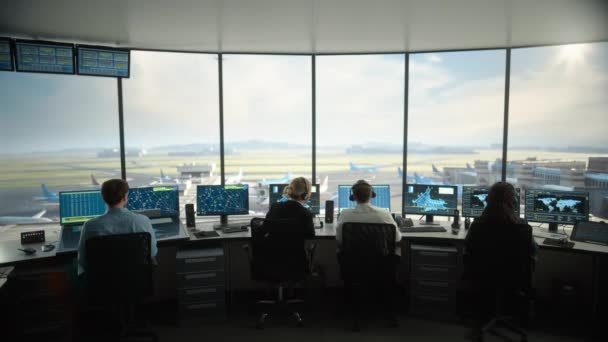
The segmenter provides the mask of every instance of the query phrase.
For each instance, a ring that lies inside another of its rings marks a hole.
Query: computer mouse
[[[36,249],[35,249],[31,247],[26,247],[28,248],[22,248],[24,249],[19,248],[18,250],[22,251],[23,252],[27,255],[32,255],[36,253]]]
[[[242,229],[240,230],[246,231],[250,228],[246,225],[242,225],[240,228]]]
[[[46,244],[44,245],[43,245],[41,250],[43,251],[41,252],[47,252],[52,251],[55,247],[55,245],[53,244]]]

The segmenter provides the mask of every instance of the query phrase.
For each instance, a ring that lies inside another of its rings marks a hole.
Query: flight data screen
[[[573,224],[577,222],[588,220],[589,206],[589,192],[569,191],[528,190],[525,195],[525,216],[526,220],[534,222],[552,223]]]
[[[17,70],[21,71],[74,74],[74,68],[73,47],[69,45],[42,44],[21,42],[16,41],[16,50]]]
[[[462,211],[462,217],[471,217],[476,218],[480,217],[487,206],[487,199],[489,191],[489,187],[483,187],[463,186]],[[516,202],[515,211],[516,217],[520,217],[520,189],[516,187]]]
[[[404,202],[404,213],[409,214],[434,215],[447,216],[452,216],[457,208],[458,196],[458,188],[455,186],[435,185],[413,184],[407,184]]]
[[[80,46],[78,48],[78,73],[86,75],[110,76],[117,77],[129,77],[129,51],[123,50],[108,49],[84,47]]]
[[[14,67],[13,68],[13,63],[10,46],[10,42],[6,40],[0,40],[0,70],[7,71],[13,71]]]
[[[288,196],[283,194],[284,189],[289,184],[269,184],[269,208],[273,203],[280,202],[285,202],[289,200]],[[309,200],[304,204],[305,209],[306,208],[314,214],[318,216],[320,209],[320,200],[319,185],[315,184],[312,188],[312,192]]]
[[[106,211],[106,205],[99,190],[91,190],[87,191],[79,191],[59,192],[60,222],[63,225],[76,224],[80,224],[105,213]]]
[[[376,194],[376,198],[372,198],[370,202],[372,205],[390,212],[390,185],[372,185],[373,190]],[[345,209],[349,208],[353,208],[357,205],[355,201],[350,201],[349,197],[351,193],[352,185],[338,185],[338,207],[340,212]]]
[[[168,217],[179,216],[179,193],[177,187],[169,186],[158,186],[156,187],[149,187],[133,188],[129,189],[127,205],[126,204],[127,209],[147,216],[151,218],[160,217]]]
[[[201,185],[197,186],[197,215],[201,216],[220,215],[241,215],[248,214],[249,210],[249,198],[248,185]]]

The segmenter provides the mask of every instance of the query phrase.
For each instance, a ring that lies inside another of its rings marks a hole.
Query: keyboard
[[[229,224],[225,226],[224,225],[221,229],[223,233],[229,233],[246,232],[248,229],[248,223],[237,223],[233,224]]]
[[[404,233],[416,233],[435,232],[447,232],[446,228],[435,226],[415,226],[413,227],[401,227],[399,230]]]

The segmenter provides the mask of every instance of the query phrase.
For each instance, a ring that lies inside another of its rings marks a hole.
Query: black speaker
[[[327,200],[325,203],[325,223],[333,223],[334,217],[334,201],[330,200]]]
[[[455,229],[459,229],[460,227],[460,220],[459,211],[458,209],[454,209],[454,220],[451,226],[451,227]]]
[[[195,216],[194,205],[190,203],[185,205],[186,219],[186,226],[192,228],[196,227],[195,222]]]

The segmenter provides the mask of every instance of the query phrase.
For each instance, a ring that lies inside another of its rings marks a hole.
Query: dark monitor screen
[[[407,214],[434,215],[443,216],[453,216],[455,208],[457,210],[458,194],[458,190],[457,186],[438,185],[412,184],[406,184],[406,192],[404,198],[404,212]]]
[[[23,41],[18,40],[15,45],[16,49],[15,56],[16,60],[17,71],[49,73],[74,74],[75,69],[74,64],[73,45],[47,42]]]
[[[106,212],[106,204],[103,200],[100,190],[86,190],[82,191],[75,191],[59,192],[59,199],[60,221],[61,225],[70,225],[81,224]]]
[[[249,213],[249,186],[246,184],[242,185],[197,185],[197,215],[202,216],[227,215],[244,215]]]
[[[179,192],[177,186],[159,186],[155,187],[150,187],[130,188],[128,194],[127,209],[147,216],[151,218],[164,217],[170,217],[179,216]]]
[[[86,75],[118,77],[128,78],[130,74],[130,50],[108,48],[104,47],[84,46],[81,45],[77,47],[78,57],[78,74]]]
[[[371,199],[370,202],[372,205],[390,212],[390,185],[372,185],[373,190],[376,194],[376,197]],[[352,208],[356,207],[356,202],[349,199],[351,192],[352,185],[338,185],[338,209],[340,213],[343,209]]]
[[[487,205],[487,198],[489,191],[489,187],[473,186],[463,186],[462,203],[462,217],[470,217],[477,218],[481,216]],[[516,187],[516,202],[515,211],[516,217],[520,217],[520,189]]]
[[[284,202],[288,200],[287,195],[284,195],[283,192],[285,188],[289,184],[269,184],[269,204],[271,207],[273,203],[280,202]],[[320,210],[320,198],[319,185],[315,184],[312,188],[312,192],[310,198],[304,205],[304,207],[310,210],[313,214],[318,215]]]
[[[581,191],[566,191],[544,190],[533,189],[531,190],[526,190],[525,197],[525,219],[532,222],[570,224],[587,221],[589,212],[589,193]]]
[[[13,71],[14,69],[13,56],[11,52],[11,47],[10,40],[6,39],[0,39],[0,71]]]

